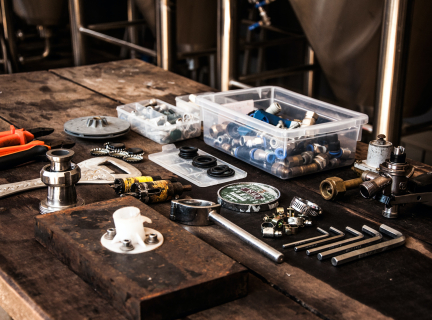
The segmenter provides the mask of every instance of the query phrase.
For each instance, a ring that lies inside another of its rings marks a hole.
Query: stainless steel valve
[[[85,204],[83,200],[78,198],[76,193],[75,184],[81,179],[81,171],[79,166],[71,162],[74,152],[74,151],[67,149],[55,149],[47,152],[47,157],[51,163],[43,167],[40,173],[41,180],[48,188],[48,193],[47,198],[41,201],[40,206],[40,213],[45,214]]]

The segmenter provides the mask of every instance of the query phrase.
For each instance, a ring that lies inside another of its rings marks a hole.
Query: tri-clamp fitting
[[[74,151],[67,149],[55,149],[47,152],[46,155],[48,159],[51,163],[43,167],[40,173],[40,176],[43,183],[48,186],[48,193],[47,198],[41,201],[40,206],[40,213],[44,214],[61,210],[85,204],[83,200],[78,198],[76,193],[75,184],[81,179],[81,171],[78,165],[71,162],[74,152]]]

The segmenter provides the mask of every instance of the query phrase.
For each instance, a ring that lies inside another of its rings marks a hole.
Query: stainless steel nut
[[[49,171],[50,164],[44,166],[41,171],[41,179],[44,184],[54,187],[62,187],[75,185],[79,181],[81,177],[81,170],[79,166],[71,162],[71,171],[55,172]]]

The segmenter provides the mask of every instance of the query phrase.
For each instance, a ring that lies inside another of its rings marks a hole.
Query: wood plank
[[[58,69],[50,70],[51,72],[81,85],[95,91],[123,104],[140,101],[152,98],[157,98],[170,103],[174,103],[175,97],[187,94],[214,90],[202,84],[198,83],[174,73],[166,72],[155,66],[137,59],[127,60],[116,61],[88,66]]]
[[[245,296],[247,292],[248,274],[245,268],[158,213],[137,199],[130,197],[125,197],[74,208],[51,214],[36,216],[35,232],[36,240],[47,248],[104,296],[122,313],[126,313],[130,319],[145,319],[149,318],[160,319],[174,318],[201,310]],[[101,237],[108,228],[114,227],[113,214],[116,210],[129,206],[138,207],[142,215],[151,219],[152,223],[145,225],[160,232],[164,237],[162,246],[150,252],[127,255],[112,252],[101,245]]]
[[[249,294],[244,298],[196,313],[183,319],[197,320],[216,319],[231,319],[284,319],[319,319],[319,318],[294,301],[273,289],[273,288],[253,275],[249,275]]]

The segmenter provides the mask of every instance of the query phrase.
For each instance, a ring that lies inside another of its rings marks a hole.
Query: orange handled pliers
[[[9,131],[0,132],[0,148],[19,145],[24,145],[33,140],[39,137],[48,135],[55,131],[53,128],[36,128],[28,130],[20,129],[16,129],[12,124]]]
[[[45,155],[48,150],[59,148],[69,148],[73,147],[75,143],[70,140],[62,140],[46,141],[32,140],[35,138],[51,134],[55,129],[49,128],[37,128],[28,130],[20,129],[16,129],[12,125],[10,131],[0,132],[0,170],[12,167],[32,161],[42,160],[46,159]]]

